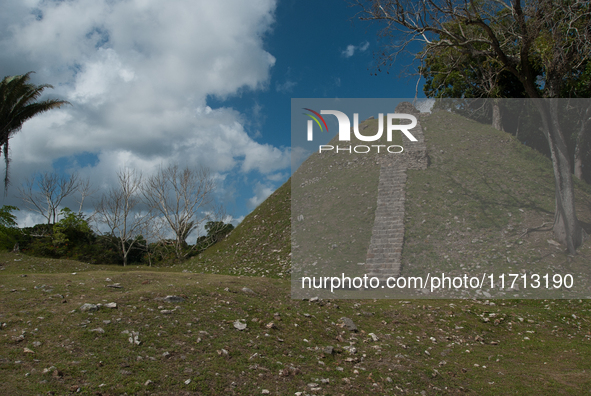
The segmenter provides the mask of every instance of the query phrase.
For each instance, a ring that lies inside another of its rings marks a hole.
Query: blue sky
[[[46,91],[48,96],[64,98],[73,105],[46,113],[26,123],[22,130],[11,142],[12,184],[3,203],[24,207],[15,194],[18,186],[28,177],[39,171],[77,172],[102,191],[114,184],[116,170],[126,167],[138,169],[148,176],[160,166],[176,163],[182,166],[208,166],[216,177],[219,197],[235,220],[239,220],[288,179],[290,172],[290,98],[413,98],[418,77],[398,74],[411,58],[404,59],[389,72],[373,75],[374,53],[380,49],[377,39],[377,27],[355,19],[356,10],[342,0],[256,0],[197,1],[193,0],[149,1],[68,1],[6,0],[0,18],[0,69],[2,76],[34,71],[33,82],[53,84],[55,89]],[[30,212],[19,213],[20,225],[31,225],[41,219]]]

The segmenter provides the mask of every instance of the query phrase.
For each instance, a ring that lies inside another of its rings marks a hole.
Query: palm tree
[[[50,84],[36,85],[29,82],[31,71],[23,75],[11,76],[4,77],[0,84],[0,147],[4,155],[6,167],[4,184],[5,192],[9,182],[8,172],[10,159],[8,155],[9,151],[9,139],[22,128],[23,123],[37,114],[59,107],[70,102],[62,100],[53,99],[37,102],[35,101],[41,94],[45,88],[53,88]]]

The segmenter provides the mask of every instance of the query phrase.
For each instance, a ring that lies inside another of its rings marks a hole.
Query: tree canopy
[[[36,115],[54,108],[58,108],[65,104],[70,104],[66,100],[50,99],[38,102],[37,100],[42,93],[47,88],[54,88],[48,84],[37,85],[30,83],[30,76],[32,72],[21,75],[4,77],[0,84],[0,143],[6,166],[4,183],[6,188],[9,182],[9,140],[20,130],[25,122]]]
[[[527,97],[535,99],[546,98],[559,98],[564,92],[570,78],[576,75],[591,58],[591,9],[588,1],[579,0],[563,1],[541,0],[426,0],[422,1],[402,0],[357,0],[356,4],[361,8],[360,16],[362,20],[386,23],[381,36],[386,39],[385,48],[379,61],[382,66],[390,63],[413,43],[418,42],[423,45],[417,56],[422,59],[432,56],[444,55],[452,58],[445,61],[454,70],[460,70],[460,65],[473,64],[481,65],[476,69],[482,77],[498,84],[488,87],[498,89],[499,77],[506,71],[519,80]],[[543,101],[535,100],[534,104],[539,112],[553,165],[556,188],[556,209],[553,229],[557,239],[567,246],[568,251],[574,254],[587,235],[576,217],[572,172],[567,140],[558,120],[558,105],[556,101]],[[480,88],[487,86],[482,79]]]

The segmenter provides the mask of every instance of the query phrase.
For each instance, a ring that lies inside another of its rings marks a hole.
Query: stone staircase
[[[409,131],[417,138],[418,142],[405,142],[403,154],[389,155],[380,157],[380,172],[378,188],[377,204],[371,238],[365,265],[367,275],[376,277],[383,281],[390,277],[396,277],[400,275],[401,256],[404,240],[405,190],[407,176],[406,169],[427,169],[428,160],[423,132],[420,123],[419,112],[409,102],[403,102],[396,108],[396,112],[417,115],[418,125]]]

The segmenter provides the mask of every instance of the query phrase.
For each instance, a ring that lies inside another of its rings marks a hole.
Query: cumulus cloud
[[[182,166],[206,165],[214,172],[221,173],[233,171],[272,174],[290,165],[289,149],[256,142],[245,130],[245,116],[234,109],[226,107],[210,108],[207,103],[208,95],[224,99],[245,90],[267,89],[275,58],[264,49],[263,39],[274,20],[276,0],[228,0],[221,2],[201,0],[134,0],[119,2],[108,0],[83,1],[7,0],[0,18],[0,70],[2,75],[19,74],[31,70],[38,71],[33,76],[35,83],[51,83],[56,88],[45,92],[67,100],[72,104],[31,119],[11,141],[13,181],[40,169],[50,169],[57,159],[91,152],[99,161],[83,171],[92,179],[108,184],[117,170],[125,166],[137,168],[149,174],[162,165],[177,163]]]
[[[247,204],[250,209],[254,209],[256,207],[272,194],[275,189],[263,183],[257,182],[253,190],[255,195],[249,199]]]
[[[353,45],[348,45],[344,51],[342,51],[342,55],[346,58],[350,58],[354,55],[356,51],[362,52],[366,51],[369,47],[369,42],[365,42],[357,46]]]

